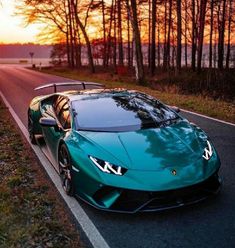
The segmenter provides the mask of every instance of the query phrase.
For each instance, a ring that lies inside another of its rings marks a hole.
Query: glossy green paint
[[[98,132],[76,131],[72,121],[72,129],[67,131],[57,130],[54,127],[41,129],[47,144],[56,160],[58,159],[58,148],[61,142],[65,143],[70,153],[73,165],[79,172],[72,170],[72,176],[75,188],[76,194],[85,200],[94,205],[105,209],[110,207],[120,195],[122,189],[127,189],[147,191],[163,191],[181,188],[196,184],[207,179],[219,169],[220,165],[220,161],[216,151],[212,144],[213,150],[213,156],[207,161],[202,157],[208,138],[206,134],[198,127],[189,123],[188,121],[183,118],[174,124],[165,127],[146,129],[128,132]],[[105,173],[98,169],[89,158],[89,155],[122,167],[126,168],[127,172],[122,176]],[[110,186],[118,189],[103,198],[103,202],[96,202],[93,197],[96,191],[105,186]],[[39,104],[39,100],[30,105],[31,114],[37,123],[41,114],[41,110]],[[34,128],[40,129],[36,123]]]
[[[112,133],[74,132],[65,141],[70,151],[74,166],[79,169],[79,173],[73,171],[74,182],[76,186],[77,192],[81,197],[94,205],[99,204],[92,198],[96,191],[104,186],[109,186],[116,187],[120,189],[127,189],[149,191],[163,191],[185,187],[199,183],[207,179],[219,169],[220,165],[220,161],[214,147],[212,156],[208,162],[202,157],[203,151],[206,146],[207,135],[201,130],[184,120],[171,127],[145,130],[134,132]],[[121,176],[108,174],[101,171],[88,159],[88,154],[97,157],[128,169],[125,175]],[[115,191],[104,200],[103,204],[98,207],[109,208],[121,192]],[[176,170],[176,176],[171,172]]]
[[[219,168],[220,164],[217,154],[213,147],[213,155],[208,162],[202,157],[203,151],[206,146],[207,137],[204,132],[197,128],[193,127],[186,121],[181,121],[180,123],[165,128],[142,130],[135,132],[109,133],[79,132],[75,132],[76,140],[72,147],[67,143],[75,164],[81,169],[80,165],[75,163],[82,154],[82,159],[81,164],[86,163],[85,170],[94,181],[102,182],[106,185],[137,190],[161,191],[185,187],[203,181],[213,174]],[[124,176],[111,175],[100,171],[88,158],[88,154],[120,166],[127,168],[128,170]],[[87,190],[93,192],[93,187],[88,185]],[[173,175],[172,170],[176,170],[176,175]]]

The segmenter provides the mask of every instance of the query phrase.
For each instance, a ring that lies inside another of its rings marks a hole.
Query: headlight
[[[106,161],[90,156],[89,157],[94,164],[102,171],[106,173],[118,175],[122,176],[123,175],[124,175],[127,170],[127,169],[120,166],[114,165]]]
[[[211,145],[209,141],[207,139],[207,146],[204,150],[204,152],[202,156],[205,160],[209,160],[211,157],[213,153],[213,150]]]

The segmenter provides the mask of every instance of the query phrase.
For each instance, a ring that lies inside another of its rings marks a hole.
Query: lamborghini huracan
[[[100,84],[73,82],[71,83],[57,83],[41,86],[36,89],[40,90],[50,87],[54,87],[54,93],[36,97],[31,101],[28,111],[28,129],[31,142],[40,146],[49,153],[48,157],[54,164],[61,178],[62,186],[67,194],[81,199],[98,209],[121,212],[156,211],[179,207],[199,202],[217,193],[220,189],[221,181],[218,173],[220,166],[220,159],[210,139],[204,131],[181,116],[178,108],[166,105],[149,95],[137,91],[121,89],[108,89],[100,88]],[[57,92],[59,85],[68,87],[72,85],[82,85],[83,89],[70,90]],[[87,89],[87,85],[96,87],[96,89]]]

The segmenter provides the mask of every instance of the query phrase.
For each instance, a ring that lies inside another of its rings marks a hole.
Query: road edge
[[[28,132],[26,128],[1,91],[0,92],[0,96],[8,109],[13,118],[19,127],[24,136],[41,163],[49,177],[52,181],[67,206],[70,210],[73,216],[79,224],[89,240],[93,247],[98,248],[110,248],[109,246],[103,237],[83,209],[76,199],[73,198],[66,195],[63,189],[58,175],[53,167],[41,151],[39,147],[32,145],[30,141],[28,136]]]
[[[181,108],[180,109],[181,111],[187,113],[188,113],[204,118],[215,121],[221,123],[228,125],[234,126],[235,128],[235,124],[234,124],[230,122],[225,121],[215,118],[208,116],[198,113],[191,111]]]

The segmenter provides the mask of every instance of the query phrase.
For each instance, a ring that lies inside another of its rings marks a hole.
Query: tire
[[[62,144],[59,148],[58,158],[59,164],[59,172],[61,180],[62,186],[67,195],[72,196],[74,195],[74,190],[72,180],[72,176],[71,172],[72,168],[71,164],[71,160],[69,152],[65,144]]]
[[[28,129],[30,142],[34,145],[38,145],[37,144],[34,132],[33,131],[33,121],[29,113],[28,116]]]

